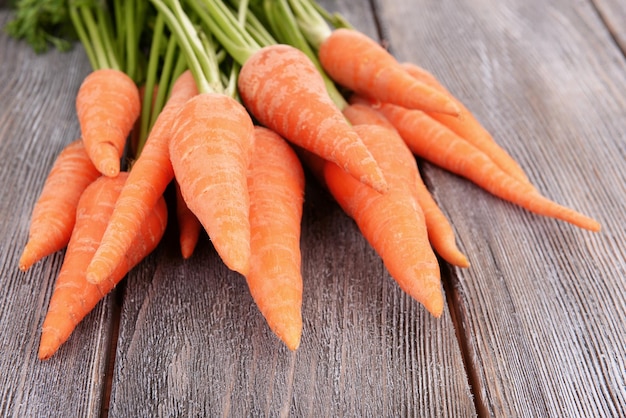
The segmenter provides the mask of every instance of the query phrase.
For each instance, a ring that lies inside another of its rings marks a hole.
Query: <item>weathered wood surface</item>
[[[442,78],[453,92],[458,94],[529,173],[530,178],[544,194],[561,203],[598,218],[604,230],[596,235],[536,216],[491,197],[464,181],[429,165],[424,170],[435,195],[455,225],[463,249],[471,256],[472,268],[452,271],[451,305],[457,319],[479,414],[500,416],[626,416],[626,312],[625,308],[626,256],[624,216],[626,205],[626,63],[622,54],[590,2],[499,1],[469,2],[440,1],[417,9],[404,2],[377,2],[382,22],[394,22],[383,27],[388,41],[398,58],[420,62]]]
[[[42,363],[36,358],[39,330],[63,253],[50,257],[25,274],[17,271],[17,259],[26,239],[29,213],[56,154],[79,134],[72,99],[89,66],[80,48],[66,54],[53,52],[37,57],[24,46],[0,34],[0,187],[6,195],[0,202],[0,414],[4,416],[260,416],[626,416],[626,225],[626,60],[618,45],[625,7],[619,2],[471,1],[467,2],[375,1],[322,1],[329,9],[343,12],[358,28],[376,38],[379,25],[385,41],[400,59],[418,62],[433,72],[472,109],[499,141],[528,170],[531,180],[549,197],[599,219],[604,229],[597,235],[534,215],[490,196],[470,183],[426,163],[421,164],[428,184],[455,227],[461,248],[469,255],[473,266],[465,271],[444,266],[449,306],[438,321],[400,291],[350,220],[314,182],[309,183],[303,223],[304,329],[302,345],[294,354],[285,349],[270,332],[251,299],[243,279],[222,266],[206,237],[191,260],[181,261],[171,228],[166,241],[81,323],[73,336],[52,359]],[[0,24],[8,20],[8,13],[0,10]]]
[[[0,208],[0,416],[97,416],[101,409],[105,385],[105,374],[109,350],[112,299],[108,296],[79,328],[80,337],[68,342],[67,346],[55,361],[42,363],[37,358],[39,331],[56,275],[62,262],[62,253],[56,254],[36,265],[26,274],[19,272],[17,261],[26,242],[30,212],[52,163],[64,145],[77,138],[78,130],[73,101],[79,84],[88,73],[89,66],[84,57],[84,52],[78,49],[66,54],[54,52],[37,57],[24,45],[8,39],[3,32],[0,38],[0,188],[3,193]],[[5,10],[0,10],[0,24],[3,28],[9,16]]]

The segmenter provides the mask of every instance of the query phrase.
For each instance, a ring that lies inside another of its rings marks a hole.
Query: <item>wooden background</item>
[[[304,328],[301,348],[291,353],[272,335],[253,302],[243,279],[223,266],[205,237],[191,260],[180,259],[172,227],[158,249],[140,265],[80,324],[71,338],[53,358],[43,363],[36,358],[40,328],[63,253],[53,255],[22,274],[16,264],[26,240],[30,212],[57,153],[79,135],[73,97],[90,68],[81,48],[37,56],[23,44],[0,34],[0,271],[0,416],[356,416],[497,416],[626,417],[626,4],[621,0],[330,1],[319,3],[346,16],[357,28],[384,42],[399,59],[417,62],[437,75],[475,114],[526,170],[538,189],[552,199],[598,219],[604,227],[600,233],[590,233],[561,222],[539,217],[491,196],[466,181],[420,161],[427,184],[455,227],[460,247],[471,259],[469,270],[442,265],[448,305],[441,319],[431,318],[424,309],[400,291],[355,226],[313,180],[308,183],[303,224]],[[0,0],[0,26],[11,16]]]

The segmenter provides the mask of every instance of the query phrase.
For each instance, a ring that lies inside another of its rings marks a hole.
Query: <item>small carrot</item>
[[[247,184],[247,172],[254,132],[252,120],[244,107],[231,97],[217,93],[202,93],[187,101],[178,113],[172,127],[172,136],[169,146],[170,156],[176,179],[180,185],[181,193],[188,207],[197,217],[208,234],[218,254],[229,268],[245,276],[249,271],[250,245],[249,196]]]
[[[383,103],[378,109],[395,127],[412,151],[432,163],[470,180],[494,195],[524,208],[537,214],[563,220],[579,227],[593,231],[600,231],[600,226],[598,222],[569,208],[560,205],[543,196],[532,186],[509,175],[494,163],[487,155],[452,131],[423,112]]]
[[[365,238],[381,257],[390,275],[406,293],[419,302],[434,316],[438,317],[442,314],[444,302],[441,287],[439,265],[429,243],[423,215],[412,197],[408,193],[391,188],[386,194],[381,194],[357,181],[347,174],[333,163],[326,163],[324,172],[326,183],[332,195],[347,214],[354,219]]]
[[[426,112],[433,118],[446,126],[458,135],[471,143],[490,157],[500,168],[519,180],[530,184],[527,175],[517,162],[501,147],[500,147],[492,136],[467,108],[464,104],[454,97],[432,74],[413,63],[403,63],[402,65],[409,74],[418,80],[433,87],[450,96],[455,102],[460,109],[460,113],[458,117],[443,114],[434,112]]]
[[[288,45],[270,45],[259,50],[247,59],[240,72],[238,84],[242,100],[251,113],[263,124],[291,142],[320,156],[325,159],[336,163],[359,180],[382,192],[386,191],[386,182],[375,161],[360,139],[347,123],[328,95],[323,79],[311,60],[301,51]]]
[[[466,256],[457,248],[455,241],[455,235],[452,227],[426,187],[422,179],[415,159],[411,151],[390,122],[380,113],[365,104],[355,103],[346,107],[343,112],[349,121],[356,126],[357,131],[366,143],[371,151],[373,147],[386,147],[374,154],[379,155],[386,152],[392,154],[378,163],[382,164],[387,163],[394,164],[393,168],[389,167],[386,172],[391,172],[398,175],[391,178],[387,175],[388,181],[395,183],[391,187],[406,188],[414,197],[424,214],[429,240],[437,253],[448,262],[459,267],[469,267],[469,262]],[[358,126],[367,126],[369,125],[378,125],[374,127],[362,128],[370,132],[362,132]],[[365,138],[372,138],[367,142]]]
[[[102,176],[88,186],[81,196],[76,213],[76,224],[66,251],[62,267],[57,278],[46,316],[43,323],[38,357],[43,360],[51,357],[70,336],[77,325],[96,305],[102,298],[114,288],[130,269],[156,248],[165,230],[167,219],[167,208],[164,200],[160,199],[147,217],[124,260],[107,279],[97,286],[86,281],[85,272],[88,264],[92,257],[103,234],[117,198],[127,177],[126,172],[121,172],[116,178]]]
[[[302,287],[300,241],[300,233],[304,192],[304,174],[300,161],[292,148],[281,137],[271,130],[257,126],[255,130],[254,150],[248,173],[248,184],[250,196],[251,253],[250,270],[246,278],[252,296],[271,329],[291,350],[297,349],[300,343],[302,328],[301,306],[302,302]]]
[[[76,140],[65,147],[56,159],[31,214],[28,241],[23,250],[19,263],[19,268],[24,272],[42,258],[64,248],[69,241],[75,221],[77,204],[84,189],[101,175],[87,156],[82,140]]]
[[[190,258],[194,251],[198,242],[202,230],[202,226],[198,219],[195,215],[187,206],[180,190],[180,186],[177,181],[175,181],[176,203],[176,212],[179,230],[179,240],[181,249],[181,253],[184,259]]]
[[[97,169],[104,175],[114,177],[120,172],[120,161],[128,137],[140,113],[140,102],[139,91],[133,80],[123,72],[115,69],[104,68],[95,70],[86,77],[80,87],[76,99],[76,108],[81,130],[81,134],[88,154]]]
[[[109,224],[103,237],[100,246],[94,256],[87,270],[87,279],[93,283],[99,283],[111,274],[118,264],[122,262],[142,224],[154,205],[161,197],[174,176],[174,172],[169,157],[169,143],[171,136],[171,126],[177,113],[184,103],[197,94],[196,84],[190,72],[184,72],[176,81],[172,88],[171,95],[152,128],[140,155],[133,165],[126,183],[117,202]]]
[[[339,84],[361,95],[408,108],[454,115],[459,115],[459,109],[455,102],[447,95],[413,78],[390,53],[368,36],[356,30],[342,28],[333,30],[319,47],[318,54],[320,62],[327,74]]]

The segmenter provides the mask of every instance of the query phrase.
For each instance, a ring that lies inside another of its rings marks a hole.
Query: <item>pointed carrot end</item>
[[[439,292],[433,293],[430,298],[422,303],[427,310],[433,317],[438,318],[442,316],[444,305],[443,293],[440,290]]]
[[[57,336],[51,333],[46,331],[46,327],[42,331],[42,333],[38,353],[38,358],[41,360],[46,360],[53,356],[60,346],[60,342]]]
[[[18,264],[18,268],[23,272],[27,271],[34,263],[35,262],[30,255],[30,254],[25,251],[19,260]]]
[[[269,325],[274,333],[285,345],[290,351],[296,351],[300,346],[302,330],[302,323],[301,314],[298,308],[298,312],[285,312],[281,315],[285,318],[289,318],[292,320],[282,320]]]
[[[93,259],[89,265],[86,271],[86,275],[85,275],[87,282],[96,285],[103,283],[112,273],[112,269],[111,269],[104,263],[98,260]]]

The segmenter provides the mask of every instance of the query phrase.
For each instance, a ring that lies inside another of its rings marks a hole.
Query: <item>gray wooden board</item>
[[[429,186],[456,228],[461,246],[471,257],[472,267],[466,270],[454,269],[452,299],[467,354],[469,371],[480,414],[500,416],[626,416],[626,313],[625,292],[626,262],[624,214],[626,207],[626,61],[590,2],[504,1],[377,2],[389,46],[400,59],[416,61],[436,74],[468,106],[529,173],[529,177],[546,196],[599,219],[604,229],[596,235],[553,220],[539,217],[493,197],[464,180],[425,163],[424,170]]]
[[[0,183],[3,196],[0,202],[0,324],[0,416],[100,416],[112,313],[111,298],[106,298],[77,329],[74,335],[55,357],[45,362],[38,361],[37,354],[41,327],[54,281],[62,261],[62,252],[50,256],[38,263],[25,273],[18,271],[18,260],[27,238],[30,213],[56,156],[65,145],[78,137],[78,127],[74,107],[74,99],[79,83],[90,69],[81,49],[62,54],[54,51],[38,57],[24,44],[11,40],[2,32],[0,39]],[[0,10],[0,26],[4,26],[9,16],[6,10]]]
[[[220,261],[205,236],[194,256],[188,261],[181,260],[175,245],[160,248],[153,264],[144,263],[128,277],[121,317],[119,339],[111,398],[111,416],[161,415],[296,416],[475,416],[475,411],[453,325],[447,311],[441,319],[434,319],[418,304],[403,293],[388,275],[378,257],[361,236],[355,225],[311,179],[307,191],[302,236],[304,291],[303,311],[304,327],[301,347],[293,354],[273,336],[253,302],[243,278],[227,269]],[[355,24],[372,36],[377,36],[367,1],[324,3],[329,10],[341,11]]]
[[[626,55],[626,3],[620,0],[593,0],[593,3],[597,9],[598,13],[603,20],[607,28],[615,40],[622,50]]]

